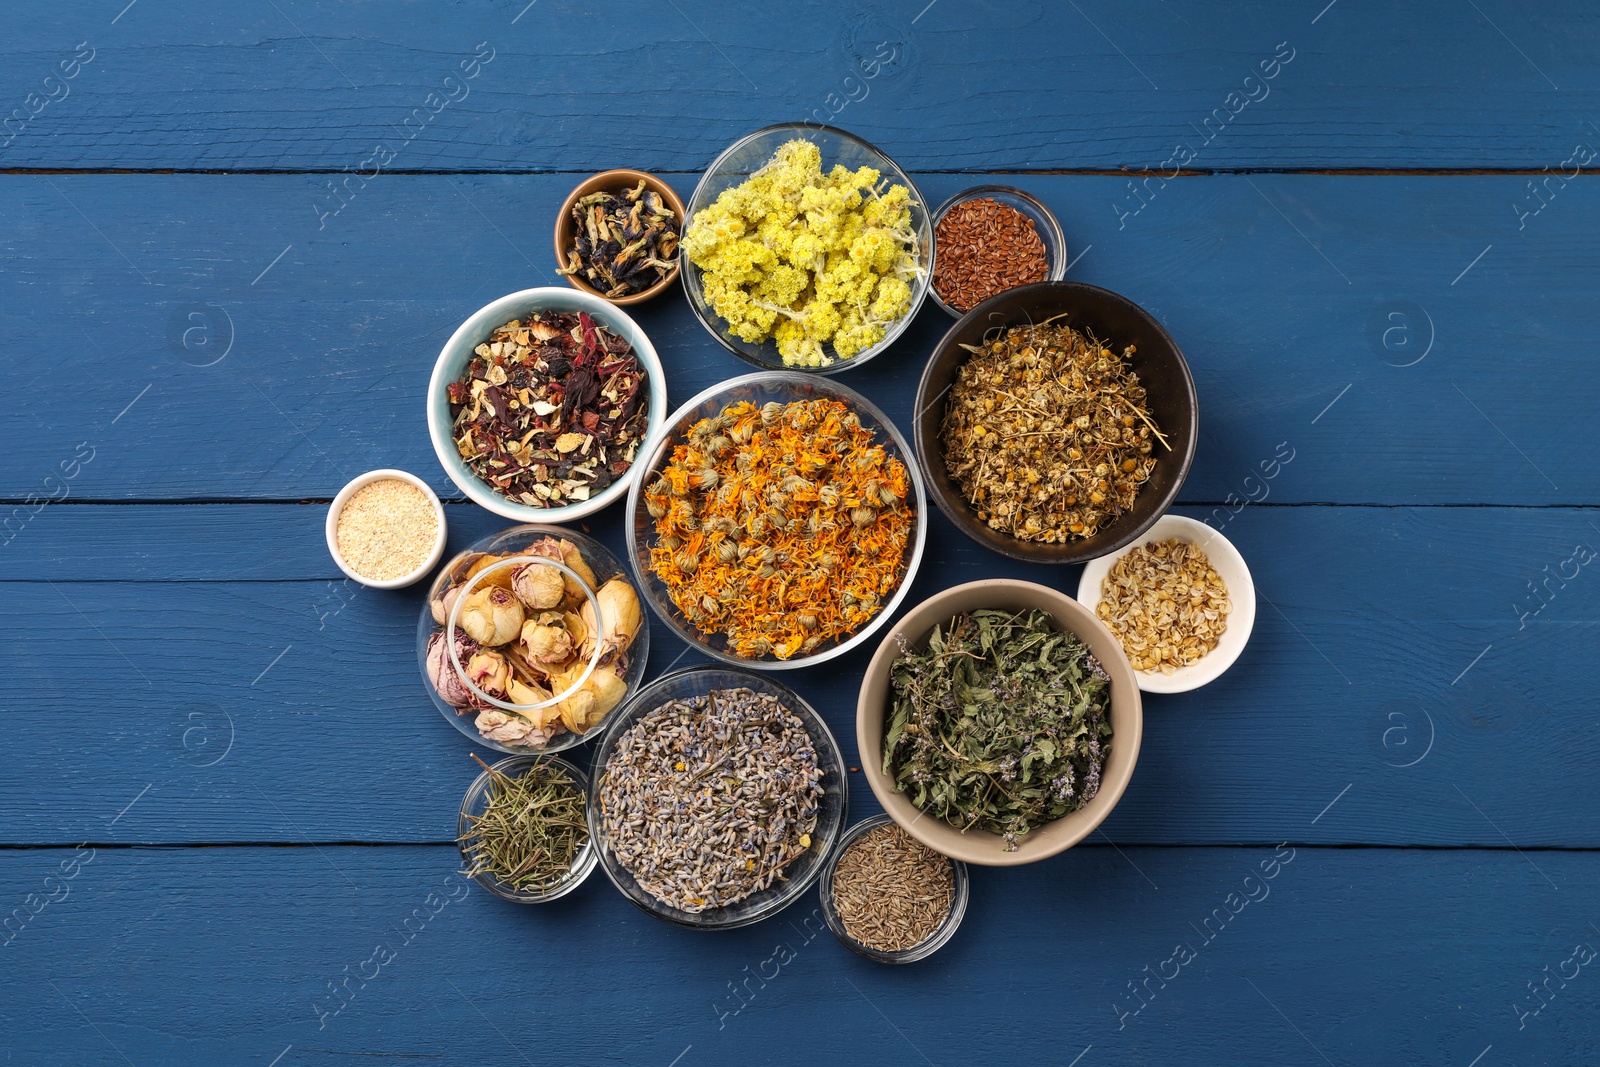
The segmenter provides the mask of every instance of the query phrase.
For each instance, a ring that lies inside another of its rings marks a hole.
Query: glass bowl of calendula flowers
[[[848,804],[848,784],[842,753],[822,717],[799,695],[767,674],[703,665],[668,674],[636,693],[610,721],[595,755],[588,796],[589,831],[605,874],[633,904],[655,917],[691,929],[727,929],[749,925],[776,914],[806,892],[818,879],[841,833]]]
[[[689,200],[681,250],[681,271],[689,303],[706,329],[728,350],[756,367],[832,374],[862,365],[891,346],[909,324],[929,291],[934,263],[934,235],[926,202],[909,176],[879,149],[846,131],[818,124],[785,123],[760,129],[733,144],[712,163]]]
[[[860,394],[823,377],[795,372],[765,372],[732,379],[696,395],[670,416],[646,455],[640,457],[641,474],[628,495],[627,550],[645,600],[680,638],[722,663],[763,670],[789,669],[832,660],[863,643],[893,615],[907,593],[924,551],[928,512],[923,483],[908,444],[886,415]]]

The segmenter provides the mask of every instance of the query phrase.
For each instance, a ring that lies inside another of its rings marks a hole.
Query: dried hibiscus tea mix
[[[626,474],[647,431],[648,378],[629,341],[595,322],[587,313],[543,312],[499,326],[487,341],[477,346],[462,377],[448,387],[455,445],[470,470],[509,500],[535,507],[559,507],[589,499]]]

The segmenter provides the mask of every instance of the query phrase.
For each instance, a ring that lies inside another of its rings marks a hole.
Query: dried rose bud
[[[547,537],[529,546],[525,554],[550,558],[560,561],[577,575],[577,579],[562,574],[566,595],[575,598],[585,597],[584,584],[592,590],[595,586],[597,579],[592,569],[583,558],[577,546],[566,540]]]
[[[523,628],[521,638],[526,654],[533,661],[546,664],[560,664],[570,658],[573,652],[573,642],[567,630],[562,627],[542,624],[530,620]]]
[[[458,617],[458,626],[479,643],[488,646],[497,646],[516,639],[523,625],[524,613],[522,604],[508,589],[490,588],[471,593],[463,604]]]
[[[553,732],[540,728],[526,719],[496,710],[485,710],[476,717],[475,725],[486,739],[510,746],[518,747],[539,748],[548,744]]]
[[[431,613],[436,623],[442,626],[446,624],[451,609],[460,592],[461,587],[457,585],[449,585],[430,602]]]
[[[517,598],[530,609],[543,610],[557,607],[565,597],[564,576],[555,568],[539,563],[528,563],[514,570],[512,587]]]
[[[507,685],[507,700],[512,703],[524,705],[544,704],[551,699],[551,693],[538,686],[524,683],[513,675]],[[542,721],[535,724],[543,726]]]
[[[491,650],[482,650],[473,655],[465,666],[467,680],[488,696],[498,699],[503,699],[511,676],[510,667],[505,657]]]
[[[639,599],[631,583],[624,578],[618,577],[609,581],[598,590],[595,599],[599,607],[599,620],[595,619],[594,608],[587,601],[582,608],[581,616],[589,636],[584,642],[581,654],[586,658],[593,653],[593,642],[598,639],[606,646],[603,655],[616,651],[626,651],[642,626],[643,622]]]
[[[429,640],[426,658],[428,677],[435,690],[446,703],[458,708],[464,708],[470,705],[473,696],[449,659],[444,632],[436,632]],[[477,649],[476,643],[462,635],[458,635],[458,652],[465,663]],[[461,648],[463,641],[472,646],[469,650]]]

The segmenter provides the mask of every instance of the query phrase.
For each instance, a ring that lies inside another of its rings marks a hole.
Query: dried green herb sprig
[[[568,774],[552,763],[540,761],[516,778],[492,769],[474,754],[472,758],[489,773],[488,800],[482,813],[467,817],[470,828],[460,839],[471,861],[466,876],[487,875],[520,892],[542,892],[555,888],[568,876],[579,853],[588,840],[584,792]]]
[[[1077,810],[1097,794],[1111,739],[1109,677],[1081,640],[1056,628],[1048,612],[982,610],[954,617],[947,626],[936,627],[921,650],[902,641],[901,654],[891,669],[893,697],[884,741],[883,770],[894,778],[897,791],[911,794],[915,806],[962,830],[978,828],[1003,836],[1006,851],[1016,851],[1017,839],[1033,828]]]

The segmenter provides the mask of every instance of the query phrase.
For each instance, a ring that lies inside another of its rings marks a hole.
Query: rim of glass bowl
[[[615,710],[595,751],[586,805],[591,841],[606,877],[629,902],[653,917],[685,928],[705,930],[732,929],[750,925],[779,913],[800,898],[821,877],[844,830],[849,800],[849,773],[837,741],[827,723],[810,703],[776,677],[716,664],[702,664],[670,672],[640,689]],[[642,717],[671,699],[657,695],[694,675],[734,675],[725,682],[707,682],[700,691],[743,686],[774,695],[802,721],[817,753],[819,770],[831,760],[836,784],[824,781],[824,798],[819,803],[819,824],[812,834],[816,860],[798,876],[779,880],[774,886],[730,905],[695,914],[677,909],[648,894],[614,856],[600,818],[599,789],[609,758],[621,736]],[[822,825],[821,812],[829,807],[836,813],[829,826]],[[826,794],[836,791],[837,803],[829,805]]]
[[[535,764],[548,763],[556,765],[570,776],[584,794],[586,819],[589,793],[589,776],[572,762],[553,755],[526,754],[506,757],[490,765],[489,769],[481,772],[465,792],[458,812],[457,841],[465,870],[473,866],[466,838],[470,831],[468,815],[475,812],[480,801],[486,795],[493,771],[515,778]],[[547,903],[572,892],[590,876],[599,860],[592,832],[575,858],[567,877],[556,886],[544,891],[519,890],[486,873],[468,876],[499,899],[515,903]]]
[[[811,368],[785,366],[771,339],[759,345],[760,350],[772,352],[773,360],[757,358],[723,335],[717,324],[723,322],[703,296],[702,272],[682,253],[680,274],[686,297],[699,323],[724,348],[747,363],[760,369],[829,376],[860,366],[892,346],[913,321],[930,291],[936,253],[931,209],[913,179],[897,162],[874,144],[846,130],[826,124],[785,122],[768,125],[743,136],[721,152],[702,174],[686,204],[684,227],[685,233],[696,215],[732,184],[710,191],[709,185],[726,160],[758,138],[786,131],[802,138],[806,133],[821,132],[853,142],[881,159],[885,165],[877,168],[894,183],[905,184],[913,202],[913,224],[919,212],[923,223],[917,227],[920,237],[925,237],[926,257],[923,274],[912,287],[912,301],[907,313],[890,326],[879,343],[847,359],[835,359],[831,366]]]
[[[547,700],[526,704],[505,701],[491,696],[472,682],[461,664],[454,640],[459,616],[466,600],[474,591],[474,586],[487,575],[498,570],[533,563],[553,567],[574,580],[581,588],[597,622],[602,621],[596,593],[582,576],[558,560],[548,557],[517,555],[485,567],[466,581],[453,601],[444,629],[446,651],[459,679],[474,695],[499,709],[508,711],[541,710],[559,703],[577,692],[592,676],[603,654],[603,645],[598,641],[581,676],[565,690]]]
[[[939,224],[948,212],[960,203],[984,197],[1018,200],[1028,208],[1023,213],[1032,217],[1034,222],[1044,221],[1046,232],[1039,233],[1048,261],[1045,281],[1064,281],[1068,264],[1065,234],[1058,219],[1052,211],[1034,196],[1018,188],[996,184],[986,184],[965,189],[948,198],[931,216],[930,223],[936,232]],[[936,306],[958,320],[967,314],[948,305],[930,283],[928,297]]]
[[[651,440],[649,455],[636,458],[641,474],[629,488],[625,526],[628,555],[637,586],[654,613],[683,641],[724,665],[762,671],[789,670],[821,663],[839,657],[864,643],[898,611],[909,591],[925,551],[928,500],[923,476],[914,451],[889,417],[859,392],[843,384],[798,371],[761,371],[729,379],[698,393],[666,418],[657,436]],[[797,387],[837,396],[880,424],[908,472],[916,499],[916,529],[904,575],[893,594],[861,630],[833,646],[808,655],[781,660],[768,656],[755,659],[738,656],[710,643],[717,640],[725,646],[726,637],[703,635],[693,627],[666,594],[664,586],[648,564],[648,543],[640,543],[640,523],[651,524],[642,497],[659,464],[678,442],[678,427],[718,413],[710,410],[694,414],[720,396],[738,389],[768,386]]]
[[[970,878],[966,864],[951,857],[943,857],[952,865],[953,881],[950,911],[937,929],[922,941],[908,949],[897,951],[878,950],[858,942],[847,933],[833,903],[833,883],[837,865],[853,842],[870,831],[886,825],[897,825],[888,814],[879,814],[864,819],[849,827],[840,837],[825,865],[818,883],[820,904],[826,924],[843,945],[859,955],[879,963],[902,964],[918,961],[932,955],[950,941],[962,922],[970,896]]]
[[[444,626],[433,619],[430,606],[440,590],[450,583],[450,574],[459,558],[469,553],[501,554],[512,550],[507,546],[549,538],[571,540],[592,567],[594,558],[605,562],[610,577],[621,577],[628,581],[642,601],[637,578],[628,564],[591,535],[572,528],[548,523],[518,523],[484,536],[451,555],[429,583],[417,624],[417,660],[423,688],[434,707],[455,729],[474,744],[511,756],[541,756],[569,750],[603,733],[604,725],[623,705],[613,708],[600,723],[581,734],[565,730],[544,747],[509,746],[485,737],[475,728],[474,719],[481,708],[458,709],[441,700],[429,677],[426,660],[428,640],[435,633],[444,633]],[[641,626],[628,651],[630,666],[624,678],[630,694],[644,684],[650,641],[649,620],[641,618]]]

